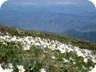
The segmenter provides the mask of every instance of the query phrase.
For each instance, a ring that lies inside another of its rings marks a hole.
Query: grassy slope
[[[51,34],[40,32],[36,32],[24,30],[22,31],[21,29],[22,33],[19,33],[17,29],[9,27],[2,25],[0,25],[0,29],[2,28],[5,30],[1,30],[4,34],[5,33],[7,32],[11,34],[11,35],[22,36],[28,36],[26,35],[30,36],[37,37],[35,36],[48,39],[57,40],[61,42],[67,43],[71,42],[70,43],[75,46],[80,46],[78,47],[88,49],[95,50],[96,50],[96,43],[92,43],[84,40],[81,40],[79,39],[66,36],[64,36],[56,34]]]
[[[49,49],[45,48],[47,49],[42,50],[38,50],[33,46],[31,47],[29,51],[22,51],[22,47],[20,43],[17,43],[17,44],[13,42],[7,42],[7,45],[2,44],[2,42],[0,42],[0,62],[4,62],[3,64],[6,68],[6,63],[12,63],[14,67],[14,72],[18,72],[18,70],[16,66],[17,65],[23,65],[26,70],[26,72],[37,72],[41,69],[39,68],[45,68],[47,72],[88,72],[89,70],[90,65],[92,68],[95,64],[91,61],[89,59],[87,63],[84,62],[82,57],[78,56],[74,53],[70,52],[71,53],[67,53],[67,52],[63,54],[61,53],[57,50],[58,51],[53,51]],[[23,30],[22,32],[22,30],[18,30],[14,28],[9,27],[1,25],[0,26],[0,32],[2,32],[6,35],[7,32],[11,34],[12,35],[21,36],[21,37],[25,36],[29,36],[38,37],[44,38],[52,40],[58,40],[65,43],[69,43],[69,42],[74,45],[77,46],[81,47],[82,48],[87,48],[93,50],[95,50],[96,46],[96,44],[91,43],[86,41],[81,40],[72,38],[59,35],[54,34],[50,34],[38,32],[27,31]],[[70,62],[64,62],[63,58],[68,59],[66,60],[70,60]],[[52,56],[55,56],[56,58],[57,59],[52,59]],[[77,63],[75,64],[74,65],[74,60]],[[69,59],[72,58],[72,60]],[[82,67],[84,66],[85,68]]]

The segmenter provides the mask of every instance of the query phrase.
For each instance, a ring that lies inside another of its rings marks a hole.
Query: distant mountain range
[[[82,39],[88,40],[92,42],[96,42],[96,31],[85,32],[81,32],[74,30],[70,30],[68,31],[67,31],[63,33],[64,35],[74,37]]]
[[[81,7],[71,6],[67,6],[67,5],[63,7],[64,6],[59,6],[55,7],[57,6],[47,7],[33,7],[31,6],[27,7],[9,6],[11,5],[7,6],[5,6],[7,5],[3,6],[0,12],[0,24],[4,24],[8,26],[11,26],[16,28],[20,28],[28,30],[33,30],[37,31],[50,32],[61,34],[62,34],[66,35],[80,38],[89,40],[95,42],[96,42],[96,38],[95,40],[96,34],[96,10],[94,9],[87,11],[83,9],[79,8]]]

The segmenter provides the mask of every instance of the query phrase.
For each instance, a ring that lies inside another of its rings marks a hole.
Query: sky
[[[42,7],[55,6],[60,6],[64,7],[66,5],[70,5],[68,6],[72,5],[78,8],[79,10],[79,8],[85,11],[92,11],[96,10],[95,6],[91,1],[87,0],[8,0],[8,1],[3,4],[3,5],[6,4],[7,6],[6,7],[10,6],[11,7],[22,7],[27,8],[27,6],[29,6],[33,7],[31,6],[36,7]],[[61,9],[63,10],[62,7]],[[2,6],[1,5],[1,7],[2,7]],[[74,7],[73,8],[74,10]],[[32,8],[31,7],[31,9],[32,9]]]
[[[82,5],[86,5],[91,4],[92,6],[92,3],[88,0],[7,0],[11,3],[9,4],[20,5],[26,5],[24,6],[29,5],[36,5],[40,6],[51,5],[66,5],[70,4],[73,5],[71,4],[76,5],[77,4]]]

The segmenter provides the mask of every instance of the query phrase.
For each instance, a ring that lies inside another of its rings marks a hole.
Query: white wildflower
[[[96,72],[96,64],[95,67],[89,72]]]
[[[10,68],[3,69],[0,63],[0,72],[13,72],[13,70],[11,66],[10,67]]]
[[[23,66],[21,65],[17,65],[17,67],[19,71],[20,72],[25,72],[25,70]]]
[[[87,63],[88,62],[88,58],[84,58],[84,62]]]
[[[23,45],[23,50],[25,50],[23,51],[30,50],[30,45],[29,45],[25,44],[27,45]]]
[[[1,63],[0,65],[0,72],[5,72],[3,68],[1,67]]]
[[[67,63],[67,62],[71,62],[70,61],[64,58],[63,57],[63,61]]]
[[[40,72],[46,72],[46,71],[43,67],[42,69],[41,67]]]
[[[13,72],[13,69],[11,69],[7,68],[9,69],[4,69],[4,72]]]
[[[56,59],[56,57],[55,56],[51,56],[52,59]]]

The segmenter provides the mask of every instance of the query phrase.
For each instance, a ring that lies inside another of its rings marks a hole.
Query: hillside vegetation
[[[90,43],[90,42],[78,39],[72,38],[69,37],[56,34],[50,34],[41,32],[37,32],[29,31],[18,29],[13,28],[1,25],[0,26],[0,67],[2,70],[2,72],[22,72],[86,72],[91,71],[94,67],[95,69],[96,61],[96,44],[94,43]]]

